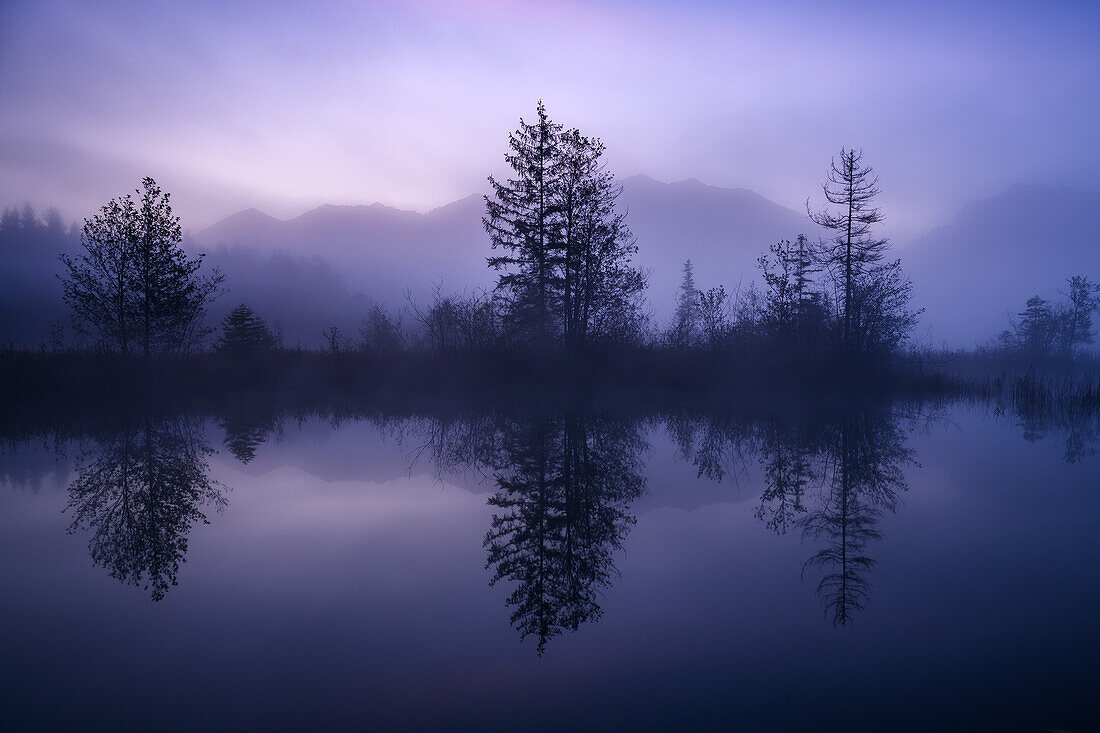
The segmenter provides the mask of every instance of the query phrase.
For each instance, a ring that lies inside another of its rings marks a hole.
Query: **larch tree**
[[[883,220],[881,211],[872,204],[880,192],[878,178],[871,167],[862,162],[862,151],[842,148],[839,158],[832,159],[827,181],[822,187],[826,200],[835,208],[814,212],[807,207],[810,220],[834,233],[823,249],[824,262],[840,282],[843,293],[843,336],[846,349],[850,352],[853,348],[853,301],[857,291],[859,279],[871,268],[882,260],[888,245],[888,239],[878,237],[872,233],[872,227]]]

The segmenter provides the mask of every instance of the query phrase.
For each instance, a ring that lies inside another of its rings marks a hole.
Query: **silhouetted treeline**
[[[366,352],[380,357],[422,351],[447,360],[459,354],[489,362],[505,352],[582,355],[619,353],[661,352],[666,360],[677,354],[709,353],[709,361],[760,359],[760,370],[801,368],[808,360],[851,368],[857,359],[866,362],[892,356],[904,345],[917,316],[907,309],[910,287],[897,262],[882,263],[889,244],[871,230],[883,217],[874,204],[879,181],[858,152],[842,149],[823,189],[829,208],[810,215],[816,223],[836,233],[830,242],[811,242],[803,235],[772,245],[759,261],[765,289],[749,288],[731,295],[721,286],[699,293],[688,261],[674,319],[666,329],[654,323],[643,306],[647,276],[632,263],[639,247],[617,202],[622,189],[604,163],[604,143],[553,121],[540,101],[534,122],[523,122],[508,138],[509,179],[488,178],[493,193],[485,198],[484,228],[496,253],[486,263],[498,276],[493,290],[446,294],[437,286],[430,303],[418,303],[410,296],[403,313],[373,307],[364,315],[358,335],[332,325],[321,334],[329,353]],[[203,268],[203,257],[184,253],[180,220],[172,212],[169,195],[147,177],[136,194],[113,198],[83,224],[78,252],[61,251],[63,293],[76,334],[93,350],[124,355],[139,351],[143,356],[200,352],[204,347],[233,355],[235,365],[272,359],[281,346],[277,328],[243,302],[224,319],[219,335],[205,321],[206,308],[222,287],[223,274]],[[33,214],[9,214],[5,227],[31,228]],[[47,349],[66,349],[66,342],[54,340]],[[59,228],[55,211],[45,228]]]
[[[56,276],[58,272],[58,254],[74,255],[80,246],[80,233],[76,224],[66,225],[58,211],[52,207],[40,215],[29,203],[19,208],[7,208],[0,219],[0,320],[4,325],[5,337],[13,342],[59,348],[73,344],[68,310],[62,300],[62,288]]]
[[[1080,348],[1094,343],[1093,317],[1100,305],[1100,286],[1081,275],[1074,275],[1066,280],[1067,287],[1061,302],[1052,302],[1038,295],[1028,299],[1024,310],[1010,320],[1010,327],[998,336],[998,345],[1006,355],[1038,367],[1047,366],[1054,362],[1067,363],[1078,355]]]
[[[910,306],[911,284],[881,233],[880,182],[860,151],[843,147],[826,172],[823,209],[806,208],[810,220],[829,236],[816,240],[796,232],[774,243],[761,243],[758,282],[732,287],[721,272],[706,272],[707,287],[699,288],[691,259],[686,260],[672,318],[665,324],[654,318],[644,296],[649,275],[633,263],[639,248],[618,201],[621,188],[605,164],[603,142],[552,120],[540,101],[533,122],[522,121],[507,139],[508,178],[490,178],[483,225],[494,252],[486,264],[497,278],[493,288],[447,292],[439,282],[426,302],[409,294],[402,308],[347,299],[348,313],[313,334],[321,352],[312,356],[283,338],[280,323],[251,302],[236,300],[219,325],[207,318],[211,302],[234,284],[182,247],[182,229],[166,193],[146,178],[137,192],[110,200],[79,229],[64,226],[54,209],[41,220],[30,207],[6,211],[0,221],[0,245],[15,264],[22,248],[55,247],[63,266],[55,293],[69,308],[68,324],[56,319],[39,342],[38,357],[58,362],[29,383],[49,384],[49,372],[74,363],[70,351],[116,354],[119,370],[126,373],[125,355],[140,353],[150,362],[172,355],[199,377],[218,371],[230,380],[283,384],[289,379],[428,379],[453,369],[451,380],[483,387],[492,379],[576,378],[598,382],[617,374],[623,381],[670,388],[706,382],[721,390],[733,382],[795,388],[929,380],[952,355],[915,350],[911,338],[921,311]],[[996,356],[1005,364],[1041,368],[1079,365],[1083,349],[1094,341],[1093,321],[1100,290],[1084,276],[1073,276],[1062,304],[1034,296],[998,341]],[[26,377],[30,356],[11,347],[5,354],[11,376]],[[287,285],[286,296],[307,312],[316,304]],[[987,352],[967,361],[971,370],[987,360]],[[961,373],[948,367],[938,378],[950,381]],[[42,298],[42,293],[16,293],[15,298]]]

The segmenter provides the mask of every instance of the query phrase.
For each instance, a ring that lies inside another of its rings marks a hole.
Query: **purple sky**
[[[715,185],[748,187],[794,209],[818,189],[830,156],[842,145],[861,146],[882,177],[889,233],[902,238],[942,221],[964,202],[1023,180],[1095,189],[1100,170],[1100,5],[1093,3],[799,3],[611,2],[481,2],[342,3],[88,3],[34,2],[0,4],[0,204],[57,204],[67,218],[81,217],[151,174],[172,193],[186,227],[195,230],[249,205],[286,218],[321,203],[385,203],[422,211],[483,189],[486,174],[501,171],[506,133],[543,98],[555,119],[606,140],[612,169],[623,176],[642,172],[664,181],[693,177]]]

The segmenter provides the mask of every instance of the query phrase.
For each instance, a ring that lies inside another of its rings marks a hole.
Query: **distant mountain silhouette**
[[[280,236],[283,222],[254,208],[250,208],[236,213],[203,230],[201,234],[204,241],[228,246],[235,245],[251,245],[263,241],[276,241]]]
[[[283,252],[299,257],[321,257],[338,272],[345,287],[378,302],[398,305],[407,287],[418,297],[426,298],[433,281],[442,280],[446,291],[491,285],[495,279],[484,262],[491,252],[481,222],[484,206],[482,195],[476,194],[423,214],[375,204],[367,206],[322,206],[282,222],[254,209],[240,212],[193,235],[193,244],[205,248],[245,248],[260,253]],[[628,222],[639,243],[638,263],[652,272],[648,296],[659,319],[671,310],[683,260],[690,257],[695,263],[700,287],[734,286],[755,276],[755,259],[775,240],[809,232],[806,217],[748,190],[712,187],[693,179],[665,184],[641,175],[624,179],[621,203],[629,213]],[[230,291],[249,290],[250,273],[225,265]],[[220,257],[215,251],[210,260],[217,265]]]
[[[423,214],[377,204],[354,206],[323,205],[292,219],[280,221],[253,209],[237,213],[193,235],[194,244],[205,247],[227,246],[253,249],[260,253],[283,252],[300,257],[321,257],[336,267],[351,289],[360,290],[378,301],[398,301],[407,287],[417,287],[442,277],[446,284],[461,288],[483,282],[488,246],[480,221],[483,206],[480,195],[471,196]]]
[[[663,184],[642,174],[624,179],[621,202],[629,213],[628,224],[638,240],[638,263],[651,270],[649,297],[659,318],[671,312],[681,276],[681,265],[688,257],[694,262],[697,284],[702,290],[722,284],[729,290],[742,282],[746,285],[757,276],[756,259],[780,238],[793,239],[800,233],[816,236],[816,228],[805,215],[779,205],[745,188],[730,189],[707,185],[695,179]]]
[[[1095,242],[1095,215],[1100,209],[1100,193],[1083,192],[1069,188],[1032,185],[1017,185],[992,198],[972,202],[963,207],[949,224],[931,231],[898,251],[914,283],[914,299],[927,308],[920,330],[935,345],[967,346],[987,341],[1008,326],[1008,314],[1019,313],[1030,295],[1058,298],[1058,291],[1066,289],[1065,279],[1074,274],[1088,275],[1093,281],[1100,280],[1100,249]]]
[[[495,278],[484,262],[491,251],[481,224],[484,202],[478,193],[423,214],[381,206],[322,206],[283,222],[253,208],[239,212],[185,239],[187,249],[208,253],[208,262],[225,270],[227,293],[210,308],[212,325],[241,301],[252,305],[262,316],[281,323],[289,345],[320,346],[322,329],[336,325],[353,337],[372,300],[399,310],[407,287],[418,300],[428,299],[434,281],[442,279],[445,291],[460,291],[473,286],[491,286]],[[1100,248],[1094,243],[1094,213],[1100,210],[1100,193],[1019,184],[994,197],[966,204],[948,224],[895,249],[913,280],[915,305],[927,308],[916,336],[933,345],[968,346],[987,341],[1006,327],[1008,314],[1020,311],[1030,294],[1056,298],[1070,275],[1083,274],[1100,281]],[[702,290],[722,284],[729,290],[758,278],[755,259],[774,241],[804,232],[813,239],[820,233],[803,215],[746,190],[710,186],[693,179],[665,184],[642,175],[623,179],[622,204],[639,245],[638,263],[652,272],[647,296],[659,325],[671,313],[682,261],[689,257],[696,263],[696,283]],[[56,239],[4,242],[5,267],[0,270],[0,340],[33,345],[48,340],[50,323],[69,324],[69,316],[60,295],[58,252],[78,249],[75,234]]]
[[[335,325],[353,337],[371,302],[383,304],[395,311],[403,306],[406,288],[419,300],[428,299],[433,283],[441,280],[446,291],[459,291],[491,282],[484,262],[490,251],[480,221],[483,200],[477,194],[422,214],[381,205],[345,206],[323,205],[284,222],[253,209],[239,212],[190,237],[189,247],[209,252],[209,263],[221,267],[227,276],[226,308],[243,301],[253,305],[259,313],[281,325],[289,345],[317,346],[324,328]]]

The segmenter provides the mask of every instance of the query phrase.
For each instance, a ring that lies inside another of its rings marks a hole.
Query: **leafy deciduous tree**
[[[99,346],[128,353],[138,346],[144,355],[191,349],[209,332],[202,324],[207,305],[224,279],[217,269],[205,277],[199,274],[204,255],[191,258],[182,250],[180,219],[172,214],[169,195],[161,190],[152,178],[144,178],[137,202],[129,194],[106,203],[97,214],[85,221],[81,242],[84,251],[76,257],[60,255],[67,272],[62,278],[65,302],[70,306],[78,332],[92,335]]]

